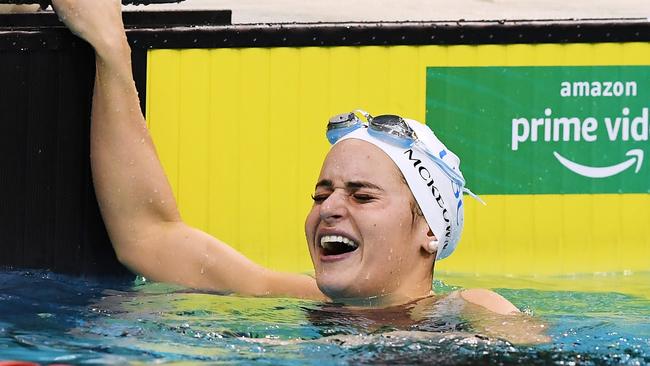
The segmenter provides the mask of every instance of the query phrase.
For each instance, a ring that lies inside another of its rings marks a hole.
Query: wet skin
[[[402,302],[430,295],[434,256],[421,248],[432,239],[425,218],[413,214],[411,204],[413,197],[393,161],[382,151],[373,145],[361,140],[346,140],[334,146],[326,157],[315,189],[313,206],[306,219],[305,231],[318,285],[321,291],[334,300],[352,304],[362,300],[364,306],[373,300],[376,304]],[[341,236],[353,241],[359,248],[350,252],[332,255],[321,246],[323,236]]]
[[[93,46],[96,56],[96,76],[93,100],[90,146],[93,181],[103,219],[118,259],[127,267],[153,281],[168,282],[196,289],[249,296],[290,297],[318,300],[330,299],[348,305],[386,307],[409,303],[430,295],[435,254],[425,251],[433,237],[424,219],[412,213],[413,198],[394,163],[374,145],[358,140],[348,140],[334,146],[324,162],[315,193],[316,201],[304,224],[317,279],[302,274],[274,271],[256,264],[219,239],[184,222],[178,210],[172,190],[157,156],[142,113],[133,80],[130,49],[121,18],[121,6],[119,0],[53,0],[53,5],[59,16],[71,30]],[[499,314],[509,314],[519,312],[510,302],[492,291],[476,289],[460,292],[464,300]],[[336,250],[324,250],[321,245],[322,237],[340,241]],[[337,250],[350,242],[353,250]]]

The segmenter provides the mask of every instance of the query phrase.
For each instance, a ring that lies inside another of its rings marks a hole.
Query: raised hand
[[[123,47],[127,45],[125,32],[121,14],[121,2],[118,0],[53,0],[52,3],[54,9],[62,22],[76,35],[90,43],[95,49],[98,55],[103,56],[109,56],[115,47]]]

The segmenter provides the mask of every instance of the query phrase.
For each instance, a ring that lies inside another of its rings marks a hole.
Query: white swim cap
[[[441,159],[437,162],[415,145],[405,148],[390,144],[370,135],[367,128],[360,128],[353,131],[340,138],[336,143],[349,139],[357,139],[369,142],[378,147],[388,155],[394,162],[403,175],[431,230],[439,242],[436,259],[442,259],[447,257],[453,252],[457,245],[463,228],[463,195],[464,187],[450,178],[438,165],[444,163],[461,177],[459,157],[449,150],[435,135],[429,127],[414,120],[404,119],[415,132],[418,138],[430,151]]]

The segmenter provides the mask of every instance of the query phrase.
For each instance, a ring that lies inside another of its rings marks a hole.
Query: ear
[[[434,256],[434,258],[436,257],[438,249],[438,245],[439,241],[438,240],[431,230],[427,224],[427,229],[428,229],[427,233],[423,237],[421,241],[421,248],[426,252]]]

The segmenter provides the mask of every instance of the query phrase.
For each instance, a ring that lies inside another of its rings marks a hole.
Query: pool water
[[[491,288],[509,299],[520,308],[546,323],[551,342],[539,345],[513,345],[504,340],[467,336],[473,330],[462,318],[441,314],[433,317],[426,331],[436,336],[423,338],[400,326],[377,322],[373,317],[349,311],[337,305],[291,299],[261,299],[198,293],[168,285],[147,283],[141,279],[96,279],[71,277],[43,271],[17,271],[5,269],[0,272],[0,360],[22,360],[40,363],[93,364],[246,364],[253,363],[279,365],[396,364],[486,364],[637,365],[650,364],[650,273],[537,278],[480,277],[447,274],[439,275],[434,283],[436,292],[445,293],[461,287],[482,287]]]

